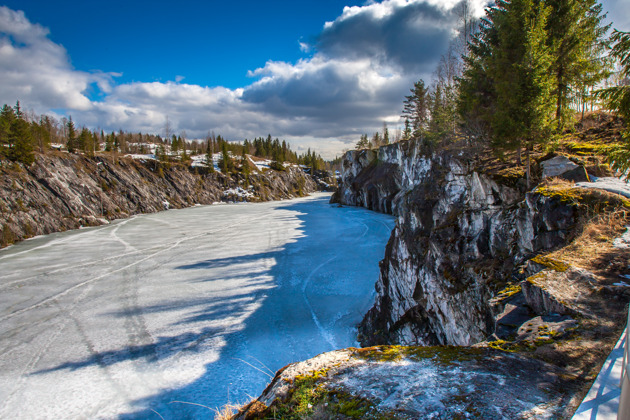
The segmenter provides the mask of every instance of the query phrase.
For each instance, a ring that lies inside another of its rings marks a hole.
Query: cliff
[[[290,167],[280,172],[272,170],[250,174],[248,180],[241,174],[224,175],[218,172],[209,173],[203,168],[198,169],[153,161],[141,161],[125,158],[113,160],[110,156],[100,155],[94,158],[73,154],[57,152],[37,155],[34,163],[28,167],[0,159],[0,247],[34,236],[105,223],[110,220],[128,217],[133,214],[157,212],[162,210],[223,201],[264,201],[289,198],[305,195],[318,189],[315,182],[298,167]]]
[[[494,332],[494,313],[490,301],[494,294],[503,287],[516,267],[526,258],[556,247],[568,238],[570,228],[577,222],[575,209],[537,193],[527,193],[478,170],[472,160],[463,158],[449,151],[425,156],[419,145],[401,143],[381,148],[369,163],[371,151],[349,152],[344,159],[344,172],[339,195],[342,204],[363,205],[374,210],[393,212],[398,219],[381,266],[381,275],[376,285],[377,301],[360,326],[360,342],[365,345],[396,343],[406,345],[473,345]]]
[[[514,155],[497,160],[489,150],[457,149],[429,153],[421,141],[402,142],[374,150],[350,151],[344,156],[342,179],[332,201],[345,205],[361,206],[398,216],[381,264],[374,304],[359,326],[359,342],[368,348],[339,350],[281,369],[261,396],[237,412],[236,419],[286,418],[432,418],[543,419],[571,417],[623,329],[630,285],[619,278],[629,278],[630,236],[626,228],[630,201],[621,196],[597,189],[582,187],[574,182],[612,173],[594,151],[605,147],[569,139],[552,154],[537,149],[533,154],[534,188],[527,188],[522,167],[516,164]]]
[[[527,188],[523,170],[513,155],[497,160],[489,150],[464,148],[429,152],[421,141],[402,142],[375,150],[350,151],[344,156],[342,177],[332,201],[394,214],[398,218],[381,263],[374,304],[359,326],[359,342],[369,348],[341,350],[288,366],[277,374],[262,396],[240,410],[236,418],[255,419],[277,414],[284,418],[570,418],[623,329],[630,284],[619,280],[629,278],[630,238],[627,228],[630,202],[622,196],[598,189],[600,177],[613,175],[604,158],[607,148],[619,139],[619,122],[606,116],[601,124],[587,124],[563,138],[552,153],[537,148],[532,155],[534,188]]]
[[[621,197],[588,190],[578,190],[572,183],[560,184],[549,176],[536,188],[527,190],[522,175],[509,160],[502,164],[482,151],[448,150],[427,154],[421,142],[411,141],[383,147],[377,150],[350,151],[344,156],[342,181],[334,200],[347,205],[356,205],[395,214],[398,218],[381,264],[381,273],[376,285],[377,299],[359,327],[359,339],[362,345],[390,344],[415,345],[451,345],[468,346],[481,342],[496,332],[499,314],[504,310],[504,302],[496,299],[506,287],[514,286],[536,271],[528,260],[570,244],[583,226],[584,218],[626,207],[627,203]],[[539,181],[550,173],[569,179],[589,180],[585,163],[596,158],[586,156],[578,165],[563,155],[555,156],[538,153],[534,162],[535,179]],[[602,171],[601,165],[596,165],[598,176]],[[617,273],[602,273],[612,278]]]

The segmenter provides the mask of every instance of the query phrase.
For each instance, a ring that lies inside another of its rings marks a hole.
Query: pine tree
[[[373,148],[377,148],[380,147],[381,143],[381,140],[380,133],[376,131],[372,139],[372,146]]]
[[[607,107],[615,112],[624,119],[626,125],[626,129],[624,133],[625,144],[611,152],[610,157],[613,163],[615,169],[625,173],[630,169],[630,32],[623,32],[615,30],[612,35],[611,40],[615,43],[611,51],[611,55],[615,58],[620,66],[619,77],[619,85],[600,90],[597,95],[606,102]]]
[[[72,117],[70,116],[66,124],[67,138],[67,142],[66,144],[68,152],[73,153],[75,152],[76,146],[77,137],[76,134],[76,129],[72,120]]]
[[[499,39],[499,47],[494,53],[492,69],[496,88],[496,109],[492,119],[493,137],[493,146],[500,150],[520,150],[524,146],[527,156],[527,183],[531,183],[529,153],[535,143],[540,143],[549,138],[552,124],[553,98],[551,94],[554,81],[551,71],[552,59],[547,42],[546,24],[551,9],[543,3],[532,0],[513,0],[504,4],[506,12],[501,20],[496,22]]]
[[[548,35],[547,43],[553,53],[553,63],[551,69],[555,77],[553,94],[556,102],[555,116],[560,131],[572,114],[569,104],[575,96],[591,89],[608,75],[608,67],[607,62],[603,57],[603,50],[606,45],[606,35],[611,25],[602,25],[606,14],[602,14],[602,5],[595,0],[546,0],[551,9],[547,25]]]
[[[76,148],[83,151],[87,154],[91,156],[93,155],[94,146],[93,142],[93,138],[90,131],[85,127],[83,127],[79,135],[75,144]]]
[[[16,118],[13,108],[5,104],[0,112],[0,154],[4,155],[8,157],[9,151],[11,146],[10,141],[12,137],[12,133],[11,129],[13,125]]]
[[[249,162],[247,158],[245,148],[242,149],[241,158],[241,162],[242,172],[245,177],[247,185],[249,185],[249,177],[250,171]]]
[[[355,147],[358,150],[369,148],[369,142],[367,134],[362,134],[359,141],[357,143]]]
[[[221,144],[222,151],[220,164],[221,171],[222,173],[227,175],[231,170],[233,166],[232,167],[232,162],[228,152],[227,142],[223,141]]]
[[[429,96],[428,98],[429,89],[425,85],[424,80],[420,80],[415,83],[410,95],[406,96],[403,105],[402,117],[410,120],[412,127],[414,136],[418,137],[423,134],[427,127],[429,115]]]
[[[9,142],[10,148],[8,157],[12,160],[29,165],[34,162],[33,147],[33,141],[30,126],[20,108],[19,101],[18,101],[15,107],[15,117],[12,122],[10,128]]]

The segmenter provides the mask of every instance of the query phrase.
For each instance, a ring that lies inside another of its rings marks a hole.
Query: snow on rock
[[[129,154],[124,156],[129,157],[133,159],[142,161],[153,160],[157,160],[156,155],[154,154]]]
[[[262,172],[268,169],[270,169],[270,165],[271,165],[273,161],[269,159],[266,159],[252,156],[248,155],[248,158],[251,163],[256,166],[256,167],[259,172]]]
[[[256,413],[260,418],[298,403],[293,398],[294,390],[306,378],[315,379],[313,389],[320,389],[320,397],[309,402],[312,413],[319,412],[319,418],[333,418],[339,414],[334,402],[341,391],[344,399],[355,402],[355,407],[365,407],[364,417],[440,419],[447,418],[476,418],[481,414],[483,418],[502,419],[529,418],[543,419],[558,418],[567,409],[562,402],[565,391],[562,376],[562,370],[543,362],[504,352],[477,348],[430,347],[421,348],[384,346],[362,349],[347,349],[322,354],[310,360],[289,365],[279,372],[260,398],[243,409],[236,418],[251,419]]]
[[[239,187],[228,189],[224,191],[223,190],[222,196],[228,198],[232,198],[237,197],[241,199],[246,198],[251,198],[255,196],[255,195],[252,190],[254,189],[251,185],[247,190],[239,186]]]
[[[626,179],[622,179],[615,177],[601,177],[599,178],[591,177],[591,182],[580,182],[576,183],[577,186],[585,188],[595,188],[618,194],[619,194],[625,197],[630,198],[630,184]]]

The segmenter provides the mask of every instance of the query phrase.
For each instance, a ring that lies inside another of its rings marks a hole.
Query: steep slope
[[[168,165],[153,161],[142,162],[126,158],[118,159],[114,162],[110,157],[100,156],[93,158],[65,153],[51,153],[37,156],[35,163],[28,167],[0,160],[0,247],[32,236],[105,223],[109,220],[124,218],[134,214],[155,212],[171,208],[180,208],[197,204],[210,204],[221,201],[264,201],[289,198],[305,195],[318,189],[312,179],[294,166],[282,172],[270,170],[263,173],[252,173],[247,182],[241,174],[226,176],[220,173],[209,173],[177,165]]]
[[[460,148],[429,153],[422,141],[409,141],[386,146],[376,150],[349,151],[344,157],[342,177],[339,188],[332,200],[347,205],[356,205],[396,215],[398,219],[387,247],[376,287],[376,302],[359,327],[359,339],[362,345],[390,344],[419,345],[473,345],[495,333],[497,316],[504,308],[493,299],[509,284],[515,284],[526,277],[522,265],[530,259],[568,244],[576,235],[585,219],[599,213],[627,205],[620,197],[574,191],[572,183],[559,188],[549,185],[550,177],[537,188],[527,190],[523,170],[508,156],[505,161],[497,160],[489,150]],[[535,181],[552,174],[569,179],[588,180],[588,173],[599,176],[611,174],[601,156],[619,137],[619,121],[599,114],[593,122],[586,121],[576,133],[568,133],[558,145],[556,154],[547,154],[540,150],[535,151],[533,172]]]
[[[339,350],[288,366],[278,372],[262,395],[239,410],[236,419],[402,418],[567,419],[572,416],[623,330],[630,293],[630,228],[630,201],[626,197],[599,189],[597,177],[614,175],[605,162],[605,153],[620,140],[620,120],[604,115],[594,115],[554,144],[553,153],[538,147],[533,153],[533,188],[527,188],[523,168],[513,154],[497,160],[488,149],[471,148],[431,151],[420,141],[402,142],[375,150],[351,151],[344,156],[342,180],[331,201],[346,205],[362,206],[398,216],[381,264],[375,303],[359,326],[359,341],[368,348]]]

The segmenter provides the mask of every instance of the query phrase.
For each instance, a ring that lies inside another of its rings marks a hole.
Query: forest
[[[473,18],[469,1],[461,3],[457,11],[459,19],[459,35],[452,42],[447,53],[442,56],[429,85],[423,80],[416,81],[403,103],[404,130],[394,137],[394,141],[419,139],[431,150],[437,147],[489,146],[499,157],[509,151],[516,152],[519,165],[526,165],[529,183],[529,153],[535,145],[552,145],[557,135],[569,128],[588,111],[607,110],[615,112],[626,121],[625,144],[610,152],[610,159],[616,169],[627,170],[630,166],[630,131],[626,128],[630,118],[630,33],[611,29],[611,24],[604,24],[606,14],[596,0],[498,0],[494,6],[486,9],[486,16],[479,20]],[[356,144],[357,149],[376,147],[391,142],[386,124],[382,133],[375,133],[371,140],[366,133]]]
[[[153,134],[133,133],[123,131],[106,133],[102,130],[91,130],[85,127],[77,127],[71,117],[58,120],[48,115],[37,115],[23,111],[18,100],[15,106],[4,105],[0,111],[0,156],[29,166],[35,160],[35,152],[44,153],[53,149],[64,149],[70,153],[79,153],[89,156],[104,152],[118,155],[155,153],[156,158],[165,162],[179,162],[189,165],[192,156],[205,154],[208,163],[214,153],[221,153],[219,165],[222,172],[241,170],[248,171],[248,165],[243,165],[245,154],[271,160],[270,168],[283,171],[285,163],[304,165],[314,171],[326,169],[326,164],[322,157],[309,149],[306,153],[298,155],[285,140],[273,139],[270,134],[265,138],[261,137],[241,142],[231,142],[213,132],[209,133],[204,140],[190,140],[186,138],[186,132],[182,131],[179,135],[173,134],[168,118],[164,128],[165,137]],[[214,165],[208,165],[211,172]]]

